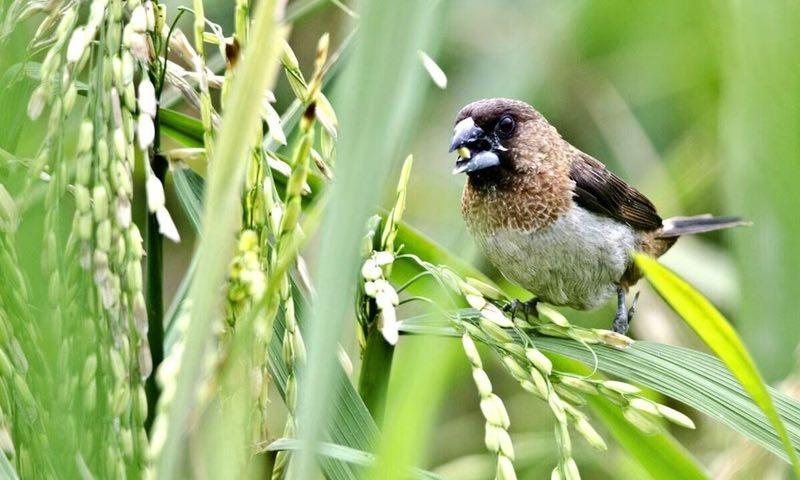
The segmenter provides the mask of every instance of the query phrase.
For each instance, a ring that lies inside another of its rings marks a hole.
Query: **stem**
[[[385,340],[377,326],[377,322],[372,322],[368,332],[359,381],[359,393],[378,426],[382,425],[394,351],[394,347]]]
[[[154,213],[148,213],[146,236],[146,299],[147,313],[149,322],[148,339],[151,351],[153,367],[152,373],[146,380],[145,389],[148,406],[148,416],[144,424],[149,433],[156,412],[156,406],[160,393],[160,389],[156,381],[155,374],[164,358],[163,293],[163,237],[160,233],[158,222]],[[151,163],[154,174],[164,185],[167,168],[167,160],[159,154],[155,154]]]

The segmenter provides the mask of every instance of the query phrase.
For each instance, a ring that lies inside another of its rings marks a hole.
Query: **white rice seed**
[[[445,89],[447,86],[447,77],[444,72],[432,58],[423,51],[419,51],[418,53],[425,69],[435,84],[441,89]]]
[[[525,355],[528,360],[539,370],[546,375],[550,375],[552,372],[552,364],[551,360],[547,357],[539,350],[535,348],[529,348],[525,350]]]
[[[475,343],[471,337],[467,333],[462,336],[462,345],[466,355],[468,359],[473,366],[477,368],[482,368],[482,363]]]
[[[174,223],[166,207],[161,207],[155,212],[157,220],[159,224],[159,232],[167,238],[176,243],[180,243],[180,236]]]
[[[488,303],[483,296],[479,294],[474,294],[470,293],[465,295],[465,299],[470,306],[475,309],[480,311]]]
[[[624,382],[609,380],[602,382],[602,386],[610,390],[617,392],[621,394],[635,394],[640,392],[639,388],[633,385]]]
[[[146,33],[148,24],[147,17],[147,13],[143,5],[138,5],[131,13],[129,24],[134,31],[140,33]]]
[[[657,410],[656,404],[648,400],[641,398],[634,398],[630,400],[629,405],[630,407],[645,413],[655,416],[661,416],[658,409]]]
[[[481,310],[481,316],[501,327],[510,328],[514,326],[512,320],[507,317],[498,307],[491,303],[487,302],[485,306]]]
[[[516,480],[517,478],[511,459],[502,455],[498,456],[497,469],[496,475],[498,480]]]
[[[162,183],[154,174],[149,174],[146,183],[146,190],[148,209],[152,214],[165,205],[165,196]]]
[[[575,428],[586,440],[592,447],[598,450],[607,450],[607,445],[603,438],[599,434],[585,418],[581,418],[574,424]]]
[[[67,62],[72,63],[77,63],[81,58],[87,45],[87,34],[85,28],[81,26],[74,29],[70,38],[67,49],[66,58]]]
[[[691,418],[684,414],[665,405],[657,404],[656,406],[660,414],[669,421],[684,428],[695,429],[695,425]]]
[[[481,400],[480,407],[484,417],[488,421],[494,425],[507,429],[510,425],[510,420],[506,409],[502,399],[495,394],[490,394],[489,396]]]
[[[379,279],[383,276],[383,272],[381,268],[373,258],[368,258],[362,266],[361,273],[362,277],[367,280],[371,281]]]
[[[390,305],[387,309],[382,309],[378,321],[379,328],[383,336],[388,343],[392,345],[396,345],[399,339],[399,325],[396,319],[395,309]]]
[[[488,397],[492,392],[492,385],[490,380],[488,376],[484,370],[477,368],[473,368],[472,373],[474,381],[479,392],[479,395],[483,398]]]
[[[145,151],[153,144],[155,137],[155,128],[152,117],[146,113],[142,113],[138,116],[137,127],[138,145],[141,150]]]
[[[500,450],[500,446],[499,433],[502,429],[486,421],[485,426],[485,431],[484,440],[486,448],[491,452],[496,453]]]
[[[566,480],[580,480],[580,475],[579,470],[576,463],[574,459],[570,457],[570,458],[566,459],[564,463],[564,468],[563,468]]]
[[[157,109],[157,103],[156,94],[154,86],[147,76],[145,75],[139,84],[138,89],[138,104],[140,112],[148,115],[151,117],[155,117]]]

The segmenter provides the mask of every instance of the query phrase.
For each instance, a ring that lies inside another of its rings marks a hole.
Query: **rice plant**
[[[440,215],[420,198],[445,208],[434,188],[420,196],[422,177],[445,154],[412,145],[435,98],[449,95],[454,83],[435,59],[446,58],[445,21],[459,16],[455,2],[345,2],[320,0],[159,3],[152,0],[11,0],[0,9],[0,95],[0,281],[0,471],[5,478],[534,478],[571,479],[601,477],[708,478],[765,464],[800,477],[800,401],[767,385],[741,337],[717,308],[678,274],[647,257],[635,258],[651,287],[697,337],[688,347],[631,338],[573,317],[574,312],[541,303],[536,314],[513,308],[520,292],[485,265],[440,244],[411,224]],[[767,454],[732,457],[720,448],[699,448],[717,432],[712,419]],[[545,12],[594,23],[592,7],[548,7]],[[446,428],[443,417],[464,410],[468,434]],[[730,23],[737,26],[744,7],[734,5]]]

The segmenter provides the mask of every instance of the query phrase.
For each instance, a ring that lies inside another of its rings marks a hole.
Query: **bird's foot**
[[[612,331],[625,335],[634,316],[638,305],[639,292],[636,293],[629,309],[626,305],[626,297],[624,289],[618,286],[617,289],[617,298],[618,302],[616,314],[612,326]]]
[[[634,298],[628,310],[627,320],[629,325],[631,323],[633,319],[638,306],[638,302],[640,293],[640,291],[637,291],[634,296]]]
[[[503,307],[503,311],[511,313],[511,319],[515,318],[518,312],[522,311],[525,320],[528,321],[529,315],[539,318],[539,315],[537,307],[539,302],[538,298],[535,297],[525,302],[518,299],[509,302]]]

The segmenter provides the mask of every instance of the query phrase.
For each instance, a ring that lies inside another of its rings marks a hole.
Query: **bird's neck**
[[[462,213],[470,230],[481,233],[491,233],[498,230],[536,231],[549,225],[572,207],[572,183],[567,172],[562,172],[560,168],[539,168],[530,171],[516,172],[512,175],[505,175],[490,182],[480,178],[472,177],[467,181],[462,197]]]

